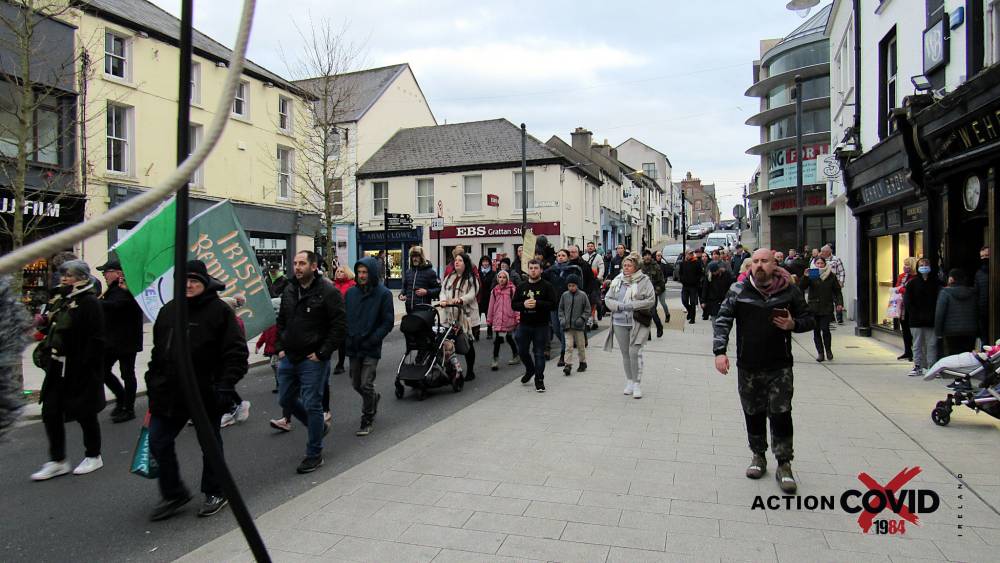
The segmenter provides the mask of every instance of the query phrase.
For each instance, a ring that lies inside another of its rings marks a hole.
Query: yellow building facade
[[[176,129],[180,51],[178,46],[179,20],[144,0],[94,0],[73,13],[71,24],[77,27],[77,53],[86,52],[89,63],[87,87],[79,103],[78,162],[87,162],[86,178],[81,177],[81,185],[88,197],[88,217],[96,216],[164,180],[176,165]],[[296,250],[312,250],[317,218],[302,211],[296,193],[296,135],[308,127],[308,100],[301,90],[272,72],[248,62],[226,128],[213,153],[193,177],[190,187],[192,215],[224,199],[232,200],[261,262],[277,262],[284,268]],[[213,118],[228,69],[229,50],[196,31],[192,75],[192,98],[190,140],[192,149],[202,142],[205,129]],[[77,251],[94,267],[106,259],[109,248],[142,217],[137,215],[110,232],[87,239]]]

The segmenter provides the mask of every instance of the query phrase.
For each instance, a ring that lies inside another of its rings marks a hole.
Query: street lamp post
[[[803,213],[804,197],[803,193],[802,136],[802,79],[800,75],[796,75],[794,79],[795,110],[796,120],[796,249],[799,253],[803,250],[804,240],[804,220]]]
[[[687,246],[686,204],[686,200],[683,189],[681,192],[681,214],[682,222],[681,226],[682,240],[682,248],[681,250],[682,254],[686,254]]]

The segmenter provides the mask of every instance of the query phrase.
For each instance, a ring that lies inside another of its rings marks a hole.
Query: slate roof
[[[407,63],[383,67],[333,75],[333,82],[334,96],[341,99],[337,102],[343,105],[337,109],[337,121],[342,123],[358,121],[374,104],[395,80],[410,67]],[[318,77],[293,81],[294,84],[318,97],[325,77]]]
[[[357,171],[357,178],[369,178],[410,175],[448,171],[501,168],[519,166],[521,161],[521,132],[519,127],[506,119],[438,125],[403,129],[398,131],[367,161]],[[529,164],[567,163],[568,160],[529,135],[526,144],[526,156]]]
[[[106,20],[140,31],[145,31],[151,36],[175,45],[180,43],[180,20],[176,17],[147,0],[74,0],[76,5],[85,11],[95,13]],[[231,60],[232,51],[208,36],[195,29],[193,33],[193,47],[195,54],[218,61],[227,62]],[[302,93],[295,85],[278,75],[247,59],[243,72],[263,81],[268,81],[287,90],[297,93]]]

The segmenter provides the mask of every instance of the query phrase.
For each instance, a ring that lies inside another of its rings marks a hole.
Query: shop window
[[[402,279],[403,254],[401,248],[395,247],[388,250],[388,266],[389,278],[398,279]],[[383,250],[364,250],[364,256],[379,258],[379,253]]]
[[[876,283],[875,294],[875,316],[876,324],[884,328],[892,329],[893,325],[892,320],[886,317],[886,311],[893,289],[894,278],[893,255],[894,246],[892,236],[888,235],[875,238],[875,277]]]
[[[463,176],[463,193],[464,211],[467,213],[477,213],[482,211],[482,175],[472,175],[470,176]]]
[[[434,179],[417,179],[417,214],[429,215],[434,213]]]

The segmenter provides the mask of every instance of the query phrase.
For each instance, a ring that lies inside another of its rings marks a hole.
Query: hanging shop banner
[[[797,162],[795,146],[771,152],[768,157],[768,189],[775,189],[793,187],[797,185]],[[804,145],[802,150],[803,156],[803,185],[826,184],[826,178],[821,171],[817,170],[817,162],[822,166],[823,158],[830,153],[829,144]]]
[[[440,232],[440,238],[468,238],[491,237],[522,237],[522,223],[503,223],[501,224],[477,224],[445,226]],[[536,235],[560,235],[560,222],[538,222],[536,223],[528,223],[528,228]]]
[[[262,277],[262,271],[250,242],[236,216],[234,206],[226,199],[190,219],[188,230],[188,258],[202,260],[206,264],[209,274],[227,286],[219,295],[225,297],[243,297],[246,303],[235,312],[244,322],[247,339],[253,338],[275,323],[274,311]],[[164,304],[173,298],[173,269],[175,200],[171,199],[150,214],[113,248],[121,262],[127,285],[148,318],[153,322]]]

